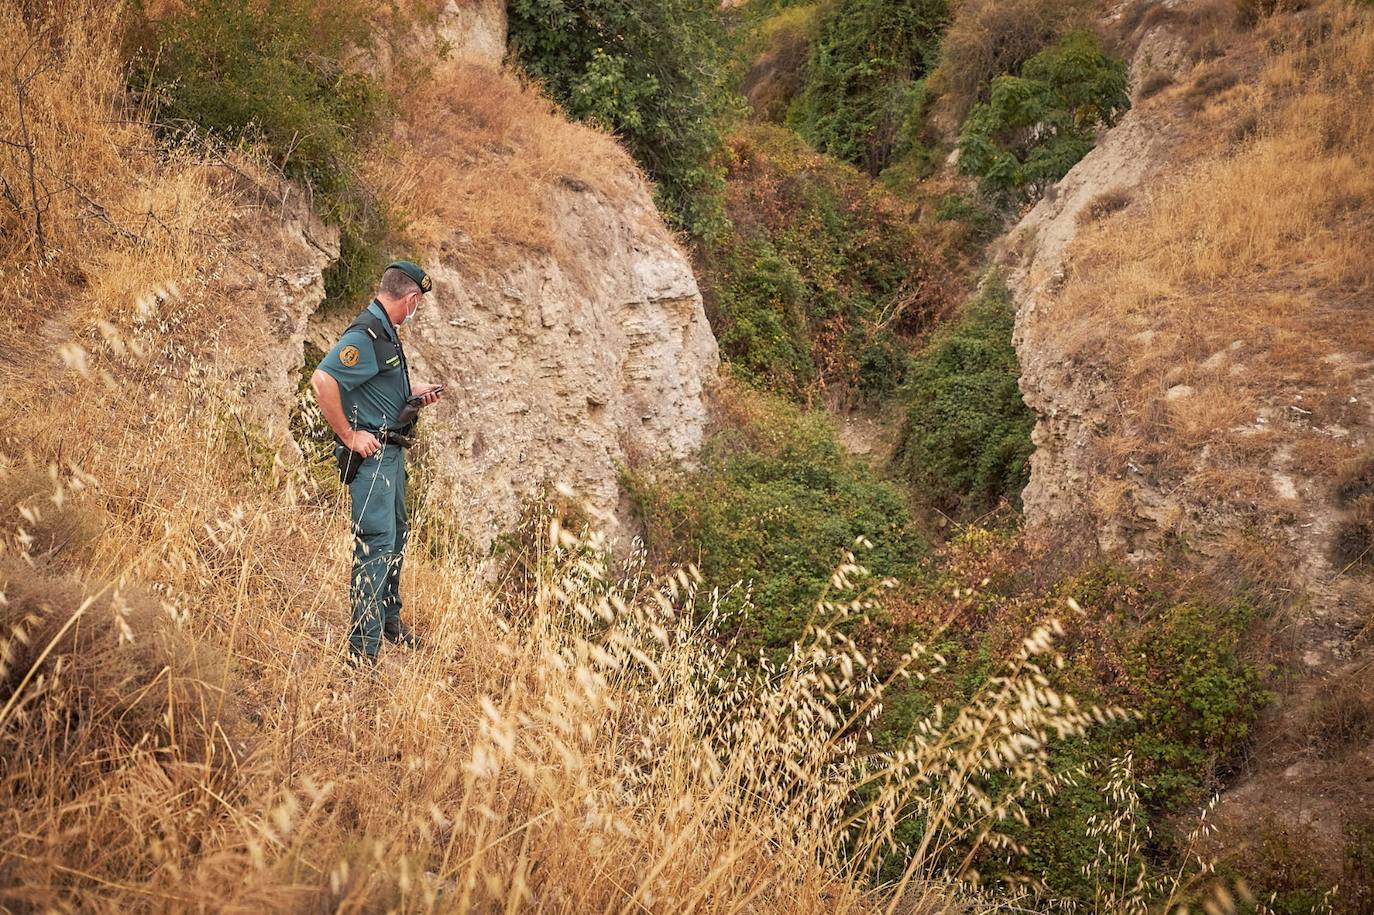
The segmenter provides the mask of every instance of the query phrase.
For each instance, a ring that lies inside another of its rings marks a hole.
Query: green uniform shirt
[[[319,368],[338,381],[345,415],[352,427],[376,432],[384,426],[392,428],[411,392],[407,369],[403,354],[395,365],[378,364],[372,338],[362,329],[354,329],[345,333],[320,363]],[[382,306],[375,299],[359,317],[364,320],[369,314],[379,317],[388,339],[401,351],[396,331]]]

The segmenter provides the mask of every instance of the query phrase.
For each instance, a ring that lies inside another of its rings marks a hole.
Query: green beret
[[[432,281],[428,274],[416,263],[406,260],[399,260],[390,263],[386,269],[398,269],[404,273],[410,278],[417,283],[423,294],[432,291]]]

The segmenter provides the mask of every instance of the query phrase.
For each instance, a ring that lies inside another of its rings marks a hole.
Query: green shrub
[[[975,864],[984,878],[993,881],[1017,875],[1043,881],[1049,895],[1092,911],[1119,911],[1095,904],[1100,875],[1146,874],[1150,880],[1164,877],[1178,866],[1170,857],[1174,820],[1224,785],[1244,751],[1257,715],[1269,696],[1260,687],[1264,670],[1246,654],[1256,616],[1245,602],[1180,601],[1173,593],[1180,583],[1144,578],[1129,568],[1103,564],[1059,583],[1038,583],[1043,559],[1024,551],[1016,535],[969,528],[933,557],[906,597],[920,609],[901,617],[923,621],[890,634],[893,653],[911,637],[924,638],[944,620],[954,620],[935,647],[948,662],[949,683],[904,681],[886,691],[874,739],[880,748],[891,748],[938,702],[953,714],[992,676],[1034,626],[1053,616],[1065,626],[1059,641],[1066,665],[1046,673],[1051,687],[1085,702],[1121,706],[1141,713],[1138,721],[1113,723],[1060,744],[1051,763],[1063,779],[1056,793],[1043,798],[1043,816],[1009,829],[1027,853],[1015,856],[985,855]],[[1125,842],[1112,855],[1102,856],[1094,830],[1114,818],[1141,841],[1133,851]],[[1123,780],[1110,763],[1130,753],[1133,777]],[[1074,615],[1065,605],[1072,596],[1086,612]],[[880,675],[886,658],[878,654]]]
[[[1014,313],[1006,287],[993,280],[957,321],[937,332],[913,361],[903,395],[908,407],[894,460],[897,471],[926,499],[947,512],[967,514],[989,509],[1004,499],[1019,507],[1021,490],[1027,482],[1034,416],[1021,399],[1018,383],[1019,367],[1011,339]]]
[[[508,4],[510,47],[521,64],[573,117],[592,122],[616,132],[658,185],[660,206],[676,224],[701,236],[712,236],[724,228],[720,202],[722,172],[716,160],[723,122],[740,104],[730,87],[730,30],[723,24],[719,4],[710,0],[649,0],[635,4],[612,0],[513,0]]]
[[[1258,668],[1240,657],[1239,647],[1254,622],[1254,610],[1243,604],[1220,606],[1181,603],[1165,607],[1156,618],[1143,624],[1132,620],[1122,621],[1122,664],[1141,695],[1136,707],[1145,717],[1135,743],[1137,755],[1147,766],[1150,787],[1143,795],[1158,808],[1173,810],[1203,801],[1210,792],[1218,789],[1248,740],[1260,707],[1267,701]]]
[[[1130,105],[1124,61],[1103,55],[1093,34],[1080,30],[1069,34],[1056,45],[1035,55],[1022,67],[1020,76],[1001,75],[992,82],[989,102],[975,106],[963,126],[960,141],[960,167],[964,173],[981,177],[985,191],[1007,198],[1025,191],[1035,192],[1060,178],[1092,148],[1097,127],[1111,126]]]
[[[818,149],[865,169],[870,175],[877,175],[900,151],[905,137],[908,141],[925,101],[922,79],[934,66],[940,38],[948,20],[948,0],[841,0],[821,24],[809,58],[805,85],[789,118],[798,131]]]
[[[913,527],[903,496],[840,446],[826,415],[804,412],[776,398],[745,391],[736,395],[736,421],[707,442],[700,471],[651,480],[631,474],[629,486],[645,527],[646,546],[661,565],[684,560],[697,560],[708,582],[750,582],[752,608],[747,609],[742,591],[725,602],[738,616],[738,649],[747,655],[784,652],[801,633],[843,552],[861,535],[875,544],[860,559],[877,577],[909,573],[924,552],[924,544]]]
[[[317,212],[341,229],[341,258],[325,274],[330,302],[351,303],[364,295],[381,270],[390,233],[386,215],[356,175],[361,153],[385,126],[391,114],[390,98],[378,78],[348,62],[351,56],[370,41],[368,6],[358,0],[280,0],[268,4],[239,0],[189,0],[153,17],[140,2],[131,15],[130,41],[135,52],[130,81],[153,102],[155,119],[169,131],[191,126],[195,136],[230,143],[249,142],[267,151],[287,175],[303,182],[314,192]]]
[[[903,207],[853,168],[816,153],[785,129],[763,125],[744,129],[730,138],[727,149],[727,210],[733,228],[716,243],[703,246],[701,272],[713,325],[724,354],[742,376],[763,388],[803,400],[826,388],[850,389],[867,396],[891,391],[903,376],[906,359],[903,337],[922,327],[939,305],[939,291],[922,259],[920,239]]]
[[[780,8],[753,2],[745,7],[747,38],[739,47],[743,62],[740,90],[747,101],[754,120],[782,122],[790,105],[804,84],[806,63],[822,11],[820,2],[812,2],[805,5],[788,5]]]

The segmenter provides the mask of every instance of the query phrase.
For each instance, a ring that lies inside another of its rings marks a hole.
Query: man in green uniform
[[[413,422],[401,417],[408,401],[425,407],[439,400],[443,387],[435,384],[411,385],[397,328],[415,313],[424,294],[432,288],[432,280],[416,263],[398,260],[384,270],[376,298],[353,322],[315,370],[311,381],[319,406],[337,439],[336,456],[357,475],[349,482],[354,551],[350,591],[353,623],[349,639],[351,658],[358,662],[375,663],[382,638],[407,647],[418,647],[419,640],[400,619],[399,576],[408,530],[405,500],[404,448],[412,442]]]

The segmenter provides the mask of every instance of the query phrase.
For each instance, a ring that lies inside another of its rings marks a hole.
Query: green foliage
[[[1019,507],[1019,493],[1027,481],[1034,415],[1023,403],[1018,386],[1019,367],[1011,339],[1014,313],[1006,287],[994,279],[957,321],[937,332],[912,362],[903,396],[909,406],[894,459],[897,471],[922,495],[947,512],[968,514],[992,508],[1004,499]]]
[[[934,67],[941,35],[949,19],[948,0],[841,0],[821,24],[810,53],[805,87],[796,102],[790,119],[798,131],[817,148],[877,175],[910,140],[914,124],[920,124],[925,96],[922,78]]]
[[[893,646],[930,638],[927,631],[952,618],[937,649],[955,675],[949,683],[905,681],[888,689],[874,739],[880,748],[892,748],[938,702],[953,713],[987,681],[1033,627],[1052,616],[1062,621],[1065,667],[1049,675],[1051,687],[1086,702],[1119,705],[1141,714],[1137,722],[1113,723],[1059,745],[1052,762],[1062,780],[1057,791],[1043,799],[1046,815],[1010,829],[1014,838],[1028,849],[1014,864],[990,854],[976,864],[988,881],[1017,874],[1043,880],[1051,895],[1093,909],[1102,866],[1121,874],[1148,871],[1160,877],[1171,868],[1168,841],[1173,819],[1220,789],[1243,753],[1260,710],[1269,697],[1260,686],[1264,670],[1245,653],[1256,617],[1245,602],[1178,600],[1166,582],[1146,580],[1130,569],[1104,564],[1055,585],[1037,585],[1037,561],[1021,552],[1013,536],[972,528],[944,548],[912,581],[916,610],[902,615],[921,621],[890,633]],[[1123,832],[1135,831],[1139,844],[1104,862],[1095,831],[1114,818]],[[1131,753],[1135,776],[1125,785],[1108,763]],[[1075,615],[1065,605],[1072,596],[1085,611]],[[888,660],[878,654],[879,673]]]
[[[697,560],[708,582],[749,582],[750,602],[740,590],[725,602],[738,615],[738,649],[747,655],[784,652],[798,638],[828,582],[830,572],[860,535],[869,539],[875,548],[862,553],[861,561],[878,576],[900,576],[910,571],[925,549],[899,492],[842,449],[826,416],[804,412],[776,398],[744,392],[735,423],[708,442],[699,472],[652,480],[631,475],[630,488],[645,525],[647,548],[661,562]],[[689,543],[699,554],[683,556],[679,551]]]
[[[356,175],[361,152],[386,124],[392,111],[389,97],[378,78],[347,63],[351,55],[369,41],[367,7],[356,0],[278,0],[269,4],[241,0],[190,0],[155,19],[140,6],[133,12],[130,39],[136,53],[130,81],[153,102],[157,121],[173,131],[189,125],[196,135],[230,143],[250,143],[266,151],[287,174],[311,187],[319,213],[341,230],[341,257],[325,276],[331,301],[353,301],[365,293],[386,260],[382,249],[389,237],[387,219]]]
[[[920,328],[938,306],[938,291],[922,261],[920,240],[901,206],[853,168],[816,154],[786,129],[760,125],[742,131],[730,139],[727,151],[727,211],[734,227],[720,241],[703,247],[702,270],[713,326],[724,353],[744,378],[773,392],[802,400],[829,386],[875,395],[892,390],[902,377],[906,359],[902,336]]]
[[[725,228],[720,201],[722,178],[717,156],[723,122],[739,105],[729,86],[730,32],[723,24],[719,5],[711,0],[650,0],[637,4],[616,0],[511,0],[508,7],[511,48],[522,64],[573,117],[593,122],[617,133],[659,186],[659,205],[676,224],[702,237],[713,237]]]
[[[1164,809],[1174,809],[1201,801],[1207,791],[1216,787],[1247,741],[1259,709],[1266,699],[1257,668],[1239,658],[1238,647],[1253,623],[1254,613],[1247,605],[1214,606],[1184,603],[1169,606],[1143,626],[1129,621],[1121,637],[1123,666],[1141,692],[1137,708],[1145,717],[1134,747],[1152,773],[1146,798]]]
[[[1060,178],[1093,147],[1095,130],[1100,126],[1111,126],[1130,105],[1124,61],[1104,56],[1091,32],[1070,32],[1058,44],[1035,55],[1022,67],[1020,76],[1002,75],[992,82],[989,102],[975,106],[963,126],[960,142],[960,170],[981,178],[986,191],[1006,198],[1025,190],[1036,191]]]

